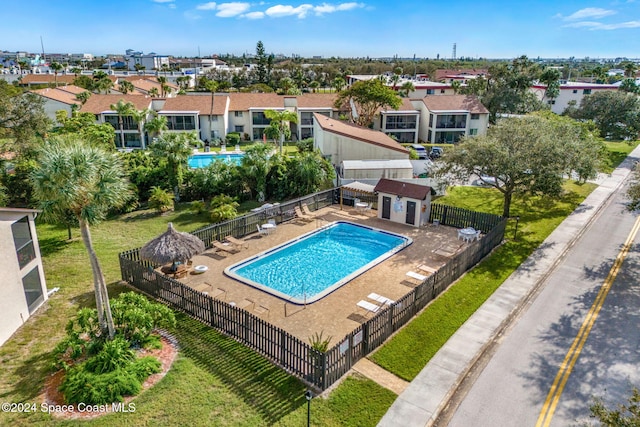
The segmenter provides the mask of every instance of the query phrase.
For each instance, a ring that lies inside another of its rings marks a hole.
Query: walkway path
[[[409,384],[408,382],[398,377],[366,358],[361,358],[352,368],[353,370],[368,378],[399,395],[403,392]]]

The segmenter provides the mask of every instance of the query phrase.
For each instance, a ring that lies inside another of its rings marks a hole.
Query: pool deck
[[[307,222],[294,220],[278,225],[276,231],[269,235],[260,235],[256,232],[243,238],[247,245],[233,253],[213,248],[193,258],[193,266],[204,265],[208,267],[206,272],[199,274],[191,273],[179,280],[193,288],[201,288],[204,283],[212,284],[211,292],[218,288],[226,292],[218,297],[227,302],[233,302],[241,307],[247,298],[255,303],[255,307],[249,306],[248,310],[304,341],[316,333],[323,332],[324,337],[333,336],[332,345],[372,315],[356,305],[361,300],[375,302],[366,297],[372,292],[394,300],[398,299],[412,290],[416,283],[405,274],[409,271],[427,274],[416,267],[423,264],[436,269],[468,244],[457,239],[457,229],[443,226],[427,226],[418,228],[376,218],[377,211],[373,211],[368,215],[356,212],[351,208],[328,207],[320,210],[319,219]],[[319,301],[304,306],[288,303],[281,299],[226,276],[223,271],[230,265],[334,221],[340,220],[359,223],[404,235],[413,239],[413,243],[388,259],[370,269]],[[260,309],[259,305],[269,310]]]

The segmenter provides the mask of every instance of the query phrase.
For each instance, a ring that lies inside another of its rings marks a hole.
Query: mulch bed
[[[94,411],[86,410],[80,411],[77,406],[66,405],[63,394],[58,390],[64,378],[64,371],[60,370],[50,376],[46,379],[42,396],[43,403],[56,406],[56,408],[50,412],[55,418],[68,419],[92,419],[113,412],[110,404],[101,406],[100,410]],[[142,350],[138,352],[139,357],[150,356],[156,357],[161,363],[161,372],[150,375],[143,384],[141,393],[154,385],[162,379],[169,370],[178,353],[178,347],[173,338],[162,335],[161,338],[162,347],[160,349],[148,350]],[[127,408],[127,404],[133,400],[136,396],[132,396],[124,398],[124,407]],[[65,410],[59,410],[64,406],[69,407],[73,409]]]

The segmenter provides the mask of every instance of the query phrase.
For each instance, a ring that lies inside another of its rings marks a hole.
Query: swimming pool
[[[223,154],[215,153],[200,153],[189,157],[188,164],[190,168],[202,168],[206,167],[216,160],[221,160],[234,165],[240,165],[241,160],[244,156],[244,153],[221,153]]]
[[[347,222],[339,221],[325,226],[264,252],[227,267],[224,271],[226,275],[295,304],[303,304],[317,301],[377,264],[388,258],[413,242],[411,238],[375,228]]]

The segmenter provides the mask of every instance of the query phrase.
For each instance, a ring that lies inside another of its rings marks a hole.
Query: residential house
[[[44,273],[34,219],[39,212],[31,209],[21,209],[0,207],[0,263],[3,267],[3,278],[0,293],[0,345],[4,344],[10,337],[48,298]]]
[[[541,83],[536,84],[531,87],[530,91],[535,94],[538,99],[546,103],[555,114],[562,114],[570,104],[574,104],[578,107],[584,97],[600,91],[614,91],[618,90],[618,86],[614,84],[608,84],[569,82],[561,82],[559,90],[559,94],[556,98],[550,99],[545,97],[546,85]]]
[[[416,109],[408,98],[402,98],[402,105],[396,110],[386,109],[380,110],[374,122],[373,129],[381,131],[390,136],[400,143],[417,143],[418,139],[420,123],[420,112]]]
[[[121,132],[118,113],[111,109],[111,105],[117,104],[120,100],[133,104],[134,108],[139,111],[147,109],[153,109],[152,98],[146,96],[114,94],[103,95],[93,94],[80,109],[81,112],[89,112],[95,115],[98,123],[109,123],[114,127],[116,134],[115,144],[119,148],[125,149],[140,148],[145,148],[146,145],[144,132],[140,132],[137,122],[130,116],[122,116],[123,127]],[[122,146],[122,138],[121,134],[124,135],[124,146]]]
[[[384,81],[386,86],[390,87],[397,91],[400,90],[405,83],[409,82],[413,85],[414,89],[408,93],[408,98],[420,98],[429,95],[451,95],[455,93],[450,83],[444,83],[436,81],[431,81],[426,77],[411,77],[401,76],[397,82],[393,82],[391,79],[391,74],[388,73],[384,75],[347,75],[347,84],[350,85],[358,81],[363,81],[375,79],[381,79]]]
[[[76,109],[80,107],[81,103],[76,97],[78,94],[86,91],[86,89],[73,85],[68,85],[55,88],[46,88],[32,91],[32,93],[36,94],[42,97],[45,101],[43,107],[46,115],[53,120],[55,120],[57,110],[58,111],[65,111],[69,117],[75,108]]]
[[[195,131],[202,141],[208,140],[211,141],[218,138],[224,138],[228,124],[228,117],[227,113],[230,101],[229,96],[221,94],[212,95],[203,93],[197,95],[179,96],[172,98],[167,98],[158,111],[159,116],[164,116],[167,120],[168,131]]]
[[[378,217],[395,222],[419,227],[427,224],[429,219],[431,200],[431,187],[397,180],[386,179],[384,178],[379,180],[374,189],[378,196]]]
[[[419,140],[433,144],[456,143],[464,136],[482,135],[486,133],[489,122],[489,113],[476,96],[469,95],[446,95],[442,96],[428,96],[421,99],[412,99],[411,103],[420,113]]]
[[[334,119],[318,113],[314,113],[314,148],[319,149],[324,156],[336,167],[340,166],[344,160],[409,160],[409,150],[382,132],[358,126],[339,120]]]

